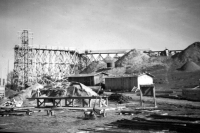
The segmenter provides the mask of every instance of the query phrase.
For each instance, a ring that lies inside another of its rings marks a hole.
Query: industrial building
[[[127,76],[121,76],[113,77],[115,76],[110,77],[106,77],[105,80],[105,85],[107,90],[116,91],[131,91],[133,88],[134,87],[140,88],[141,85],[151,85],[155,84],[153,82],[153,78],[154,76],[148,73],[143,73],[143,74]]]
[[[87,86],[90,86],[101,85],[99,84],[105,81],[105,77],[109,76],[108,75],[107,73],[102,73],[102,72],[100,73],[84,74],[72,75],[68,76],[68,81],[71,81],[69,82],[74,81],[79,82]]]

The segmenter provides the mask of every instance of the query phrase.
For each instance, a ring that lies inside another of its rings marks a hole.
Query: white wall
[[[139,89],[140,85],[146,85],[153,84],[153,78],[147,75],[141,75],[139,76],[138,77],[138,87]]]

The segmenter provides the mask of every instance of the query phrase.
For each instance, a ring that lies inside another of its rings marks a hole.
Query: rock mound
[[[176,62],[180,62],[184,63],[188,61],[189,60],[193,61],[194,62],[199,62],[200,60],[200,42],[196,42],[192,44],[185,49],[181,52],[177,54],[176,54],[172,57]]]
[[[184,71],[186,71],[190,72],[195,71],[199,71],[200,70],[200,66],[199,66],[195,63],[192,61],[187,61],[182,67],[177,70]]]

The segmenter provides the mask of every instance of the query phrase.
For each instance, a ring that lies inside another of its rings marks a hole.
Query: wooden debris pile
[[[21,108],[7,107],[1,107],[0,110],[0,116],[4,117],[5,116],[18,115],[16,116],[30,115],[32,114],[30,113],[34,113],[33,112],[30,107],[28,108]]]

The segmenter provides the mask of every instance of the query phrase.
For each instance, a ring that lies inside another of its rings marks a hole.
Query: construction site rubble
[[[45,79],[49,81],[45,83],[47,84],[42,85],[38,83],[32,85],[24,90],[22,90],[16,94],[9,96],[8,100],[2,104],[0,106],[5,107],[22,107],[23,105],[23,103],[27,103],[27,98],[44,97],[72,97],[77,96],[75,97],[94,96],[100,96],[90,88],[78,82],[74,82],[62,81],[52,82],[52,80],[48,79]],[[91,99],[90,102],[91,105],[94,104],[95,101],[97,105],[98,103],[99,105],[99,99]],[[75,98],[74,103],[78,105],[82,103],[82,100],[80,99],[76,99]],[[84,101],[85,103],[83,104],[87,105],[89,104],[89,100],[85,99]],[[101,98],[101,103],[105,103],[106,102],[102,99]],[[71,101],[69,98],[69,102]]]
[[[119,103],[119,104],[126,103],[127,103],[133,100],[131,97],[123,95],[124,94],[115,93],[113,94],[111,94],[108,99],[112,101],[115,101]]]

